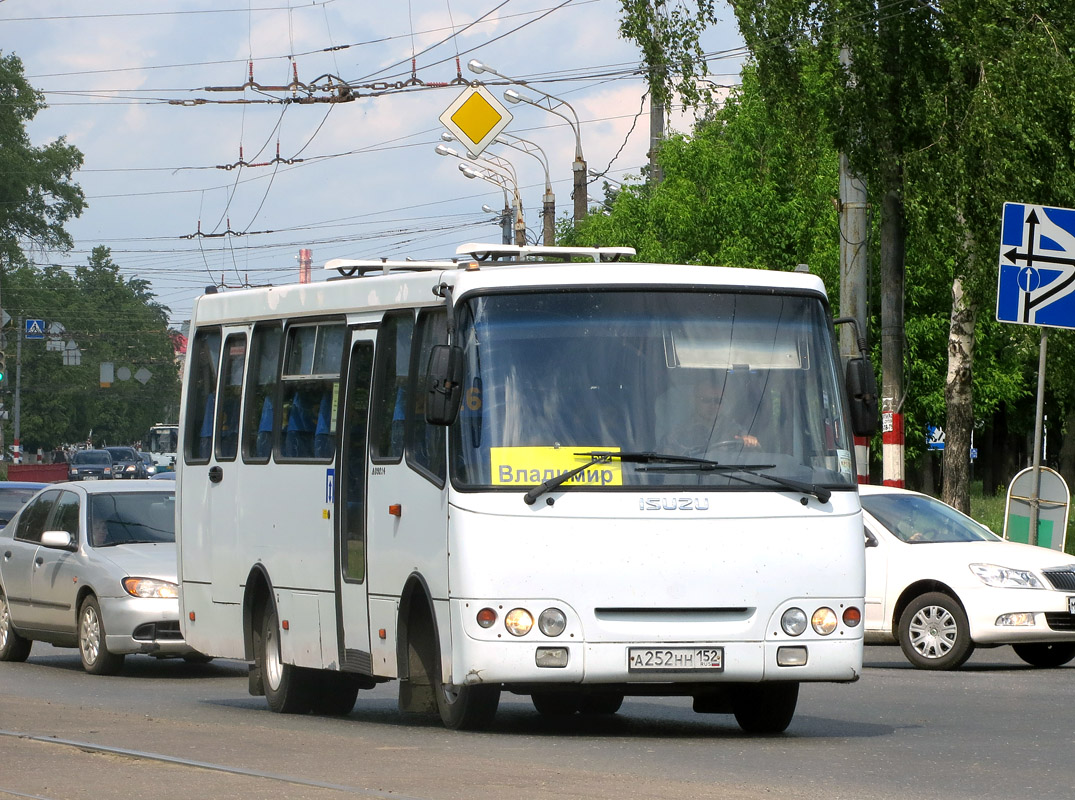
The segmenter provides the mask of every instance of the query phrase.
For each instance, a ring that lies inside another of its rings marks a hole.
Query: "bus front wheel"
[[[749,734],[773,734],[782,733],[789,726],[796,709],[799,686],[798,682],[770,682],[741,686],[736,693],[733,702],[733,712],[737,722],[743,731]]]
[[[499,684],[479,684],[459,686],[450,686],[442,684],[438,672],[434,672],[434,679],[438,710],[443,723],[448,728],[454,730],[481,730],[489,728],[498,709],[501,690]]]

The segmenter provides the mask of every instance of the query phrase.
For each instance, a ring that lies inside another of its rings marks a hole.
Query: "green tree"
[[[124,279],[106,247],[96,247],[86,266],[76,268],[74,275],[58,268],[20,267],[10,274],[5,295],[10,313],[62,324],[65,338],[76,342],[81,352],[81,365],[64,366],[62,353],[46,350],[43,342],[22,342],[21,441],[29,449],[87,440],[91,433],[95,444],[125,444],[139,442],[150,425],[167,419],[178,406],[179,377],[167,324],[167,309],[155,301],[146,281],[136,278]],[[144,368],[152,375],[145,384],[134,378],[114,381],[108,388],[100,385],[100,363],[112,362],[117,372],[123,367],[134,375]]]
[[[23,263],[22,245],[27,244],[40,249],[69,248],[72,242],[64,227],[65,223],[80,215],[85,206],[83,191],[70,179],[82,163],[82,153],[76,148],[66,144],[63,138],[42,147],[32,146],[25,127],[45,106],[41,95],[25,80],[21,61],[14,55],[4,56],[0,51],[0,267]]]

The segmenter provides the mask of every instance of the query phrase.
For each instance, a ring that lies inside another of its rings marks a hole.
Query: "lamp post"
[[[498,186],[506,191],[511,180],[509,176],[479,167],[472,167],[462,162],[458,167],[465,177],[472,179],[478,178]],[[525,232],[525,223],[517,184],[511,183],[515,201],[515,244],[521,246],[526,245]]]
[[[551,185],[550,169],[547,155],[541,147],[533,142],[514,135],[503,133],[494,138],[493,142],[527,154],[539,161],[542,166],[545,176],[545,189],[542,214],[543,222],[543,243],[547,246],[555,246],[555,198]],[[447,132],[441,132],[441,139],[446,142],[456,142],[456,137]]]
[[[444,144],[438,144],[434,151],[439,155],[453,157],[464,161],[459,166],[460,171],[468,178],[480,178],[501,187],[505,193],[505,212],[509,213],[506,194],[509,184],[512,189],[515,207],[515,238],[518,245],[525,245],[525,224],[517,177],[511,163],[490,153],[488,158],[466,157]],[[505,237],[505,244],[510,243],[510,239]]]
[[[485,203],[481,210],[491,213],[497,214],[497,222],[500,226],[502,231],[502,244],[512,244],[512,215],[511,208],[509,203],[506,189],[504,189],[504,207],[503,211],[498,213]]]
[[[472,58],[468,63],[468,69],[477,74],[488,73],[513,83],[523,86],[541,95],[543,99],[537,100],[520,94],[512,89],[505,90],[504,97],[506,101],[513,104],[521,102],[535,106],[558,116],[567,121],[575,136],[576,142],[575,159],[572,166],[574,219],[576,226],[587,214],[586,191],[586,181],[587,169],[581,146],[581,125],[577,114],[571,105],[562,99],[529,85],[526,81],[515,79],[501,73],[492,67]],[[558,109],[566,107],[571,113],[571,118]]]

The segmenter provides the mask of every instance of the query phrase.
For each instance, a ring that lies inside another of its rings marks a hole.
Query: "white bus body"
[[[349,713],[359,689],[397,678],[402,710],[439,712],[449,728],[482,727],[492,720],[501,690],[530,695],[541,713],[614,713],[625,695],[688,695],[699,712],[733,713],[746,731],[781,731],[791,722],[800,682],[852,682],[861,674],[864,542],[845,392],[822,282],[816,276],[754,270],[624,263],[474,263],[469,268],[446,261],[315,283],[205,295],[195,305],[182,404],[177,533],[183,632],[191,646],[208,655],[252,661],[250,688],[279,712]],[[459,414],[451,425],[427,423],[429,350],[450,337],[464,363]],[[711,414],[701,434],[689,404],[717,379],[723,389],[720,420],[745,409],[735,432],[718,434]],[[536,484],[596,461],[561,486],[533,490]]]
[[[162,424],[152,425],[143,440],[142,451],[150,454],[158,471],[167,471],[175,468],[178,443],[179,424]]]

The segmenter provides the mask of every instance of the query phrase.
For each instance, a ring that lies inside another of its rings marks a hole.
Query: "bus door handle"
[[[223,477],[223,470],[219,465],[215,465],[210,468],[208,475],[211,482],[218,483],[222,481]]]

